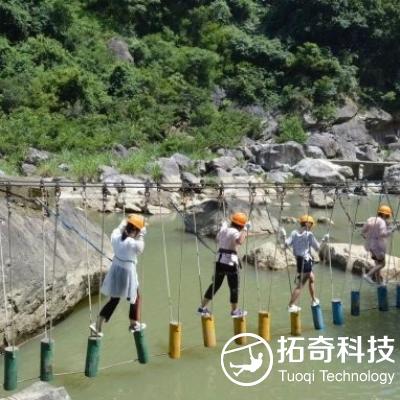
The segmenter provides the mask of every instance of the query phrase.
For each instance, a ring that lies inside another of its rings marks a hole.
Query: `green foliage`
[[[295,116],[289,116],[284,118],[280,121],[279,128],[279,132],[278,143],[282,143],[290,141],[294,141],[304,145],[307,139],[307,135],[303,128],[301,121],[299,117],[294,115]]]

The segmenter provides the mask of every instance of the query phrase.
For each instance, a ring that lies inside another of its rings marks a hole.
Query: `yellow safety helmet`
[[[299,222],[302,224],[305,223],[309,223],[313,225],[315,224],[313,217],[309,215],[304,215],[299,218]]]
[[[145,227],[145,221],[144,217],[136,214],[132,214],[128,216],[127,222],[135,227],[140,230]]]
[[[382,214],[391,217],[392,215],[392,210],[389,206],[385,205],[381,205],[378,210],[378,214]]]
[[[235,212],[237,213],[232,214],[230,218],[231,222],[239,226],[243,227],[248,221],[247,215],[243,213],[239,212]]]

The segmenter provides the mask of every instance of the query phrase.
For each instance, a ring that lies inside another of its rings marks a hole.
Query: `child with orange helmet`
[[[227,222],[223,223],[217,235],[218,249],[216,260],[215,273],[213,281],[206,291],[201,305],[198,309],[198,313],[205,315],[210,314],[207,305],[221,286],[226,275],[228,283],[230,291],[231,317],[239,317],[247,314],[238,308],[239,282],[239,260],[237,252],[238,247],[243,244],[251,225],[246,214],[239,212],[231,214],[229,226]]]
[[[103,322],[108,322],[116,308],[121,298],[126,298],[130,303],[129,317],[130,321],[129,330],[132,332],[143,329],[147,326],[140,322],[140,297],[138,288],[139,284],[136,268],[137,258],[144,250],[144,236],[146,232],[145,223],[143,216],[132,214],[127,219],[122,221],[118,228],[114,229],[111,236],[111,242],[114,253],[112,264],[103,282],[101,289],[101,293],[111,298],[104,306],[100,312],[96,324],[89,325],[93,336],[102,336],[102,328]]]
[[[374,261],[375,265],[368,273],[363,275],[364,279],[371,283],[374,283],[373,276],[375,279],[376,283],[381,284],[383,281],[381,274],[381,270],[385,267],[385,258],[387,242],[387,237],[389,237],[397,227],[395,226],[389,227],[389,221],[392,216],[392,209],[386,205],[382,205],[378,208],[377,215],[369,218],[362,228],[362,235],[365,240],[365,249],[370,252],[371,256]]]
[[[318,252],[320,245],[311,231],[314,225],[314,220],[312,216],[308,215],[304,215],[299,218],[300,228],[297,230],[293,230],[288,238],[286,240],[286,232],[281,228],[281,236],[284,240],[285,247],[292,247],[293,253],[296,259],[297,269],[297,286],[292,292],[290,301],[288,307],[288,312],[299,312],[301,309],[296,303],[300,295],[302,287],[309,281],[309,290],[312,301],[312,305],[318,305],[319,301],[315,296],[315,277],[312,269],[314,260],[311,254],[311,247]],[[328,241],[328,235],[324,235],[323,241]]]

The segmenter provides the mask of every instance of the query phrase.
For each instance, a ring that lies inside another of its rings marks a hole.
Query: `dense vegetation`
[[[346,96],[391,109],[398,109],[400,104],[400,0],[395,0],[71,0],[1,0],[0,5],[0,156],[0,170],[17,171],[28,145],[48,150],[58,155],[42,168],[42,173],[55,173],[57,164],[65,162],[71,166],[75,175],[91,174],[99,163],[115,163],[125,173],[142,169],[150,157],[180,151],[199,158],[221,145],[234,145],[245,135],[257,138],[261,129],[259,117],[246,111],[256,105],[270,112],[280,111],[284,116],[281,125],[282,141],[292,138],[305,139],[300,120],[296,115],[311,111],[318,119],[329,122],[337,105]],[[106,46],[113,36],[125,39],[135,63],[117,60]],[[113,159],[110,150],[115,143],[138,148],[129,159]]]

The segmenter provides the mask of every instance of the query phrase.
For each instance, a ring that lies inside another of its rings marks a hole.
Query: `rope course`
[[[98,311],[102,308],[101,284],[105,258],[111,261],[105,254],[105,217],[110,189],[118,189],[118,208],[125,218],[127,208],[126,200],[127,190],[144,188],[145,210],[149,211],[150,189],[155,189],[158,202],[164,264],[169,322],[169,353],[157,353],[150,357],[168,356],[177,359],[181,357],[181,352],[198,347],[197,345],[186,348],[181,347],[183,283],[185,225],[191,218],[193,226],[196,262],[192,272],[197,275],[201,302],[203,297],[202,272],[200,244],[211,253],[217,253],[199,233],[199,222],[195,207],[195,193],[200,193],[205,189],[213,189],[217,206],[215,213],[219,222],[226,218],[227,207],[230,212],[227,201],[227,189],[248,189],[248,196],[237,195],[248,200],[248,220],[251,221],[258,189],[263,189],[266,214],[275,235],[272,263],[276,265],[280,244],[280,228],[283,224],[283,214],[286,196],[297,191],[307,200],[306,215],[310,213],[313,186],[295,183],[278,185],[267,183],[200,185],[194,188],[177,183],[162,184],[155,182],[122,182],[115,184],[97,184],[82,182],[0,180],[0,192],[4,193],[8,216],[6,221],[0,220],[0,259],[2,294],[5,312],[5,322],[4,337],[6,342],[12,344],[6,349],[16,359],[15,353],[18,349],[15,345],[17,339],[15,323],[15,309],[11,307],[14,281],[11,226],[14,211],[12,203],[17,197],[41,206],[41,224],[43,287],[44,338],[41,343],[53,344],[52,338],[55,313],[51,308],[56,302],[57,243],[60,225],[78,235],[85,243],[83,252],[86,270],[87,290],[89,306],[89,324],[93,324],[93,291],[89,261],[89,247],[93,248],[99,255],[98,288]],[[344,317],[338,323],[338,313],[342,312],[340,299],[334,299],[335,291],[330,238],[333,216],[339,204],[349,224],[350,234],[347,268],[352,261],[352,251],[362,199],[357,193],[354,198],[353,207],[346,208],[343,194],[360,187],[359,181],[336,185],[323,185],[317,188],[323,191],[328,225],[326,234],[327,260],[329,268],[333,323],[341,326]],[[181,205],[172,202],[172,206],[181,218],[177,270],[177,298],[175,303],[172,291],[170,266],[168,256],[168,243],[162,207],[161,191],[170,192],[175,190],[181,194]],[[270,314],[272,299],[274,273],[266,272],[266,294],[262,294],[258,254],[254,250],[255,281],[257,304],[259,311],[259,334],[267,340],[280,333],[270,334]],[[80,188],[83,208],[83,233],[61,215],[60,210],[61,188]],[[100,243],[99,247],[89,239],[88,189],[100,189],[101,203]],[[204,346],[211,348],[224,341],[216,341],[214,322],[214,295],[211,300],[210,316],[202,316]],[[52,372],[52,350],[51,346],[44,349],[48,352],[41,354],[41,380],[50,380],[54,377],[83,373],[79,371]],[[241,309],[245,311],[248,290],[246,274],[248,269],[250,243],[249,232],[245,239],[242,275]],[[95,372],[85,370],[85,374],[91,377],[104,370],[141,361],[140,357],[98,367],[99,357],[97,353]],[[40,188],[40,198],[32,198],[15,193],[10,189],[27,186]],[[266,197],[269,189],[275,189],[277,202],[276,207],[277,227]],[[378,209],[384,197],[392,208],[387,187],[380,182],[368,186],[379,189]],[[37,379],[36,377],[19,380],[13,374],[5,384],[6,390],[14,390],[17,383]],[[244,315],[234,319],[234,333],[247,331]],[[287,250],[284,246],[284,259],[290,292],[293,290]],[[385,279],[388,284],[394,236],[390,238],[388,266]],[[51,251],[48,242],[51,235],[45,228],[49,217],[53,217]],[[304,271],[303,267],[299,275],[300,284],[299,303],[302,299]],[[334,191],[331,209],[328,213],[327,194]],[[51,209],[49,202],[49,189],[54,189],[55,199]],[[8,239],[8,259],[4,251],[4,236]],[[215,291],[216,266],[214,262],[214,273],[212,283],[213,295]],[[400,198],[393,219],[396,224],[400,208]],[[140,282],[144,285],[144,269],[141,265]],[[342,297],[346,289],[346,277],[340,292]],[[301,326],[298,320],[297,333],[301,334]],[[95,345],[99,351],[100,341],[98,337]],[[381,309],[379,305],[364,310]],[[353,292],[354,280],[352,276],[350,285]],[[139,324],[142,320],[140,304]],[[320,296],[323,287],[321,279]],[[49,252],[52,256],[50,267]],[[90,335],[89,342],[95,340]],[[340,303],[339,312],[336,303]],[[193,209],[188,208],[190,202]],[[266,311],[262,309],[265,303]],[[361,278],[359,292],[362,284]]]

